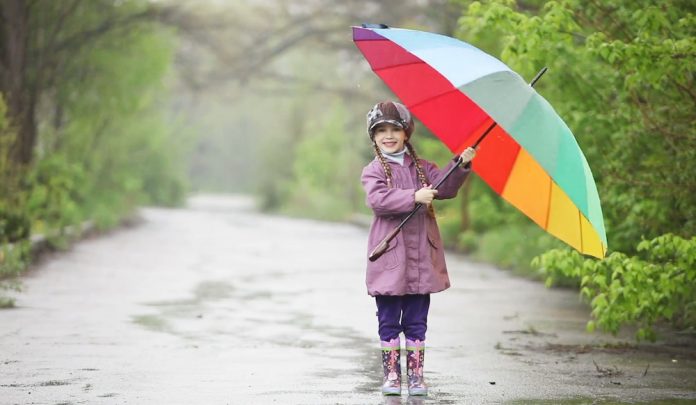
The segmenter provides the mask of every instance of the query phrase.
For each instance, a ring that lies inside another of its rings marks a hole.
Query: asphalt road
[[[69,251],[45,256],[24,278],[24,291],[17,295],[17,308],[0,311],[0,404],[306,404],[625,403],[696,403],[696,345],[692,337],[670,334],[661,343],[635,346],[630,334],[616,338],[583,330],[589,311],[574,291],[553,290],[450,252],[448,262],[453,288],[432,297],[425,366],[430,395],[426,398],[383,398],[379,392],[381,370],[374,301],[364,291],[364,262],[367,230],[357,226],[269,216],[255,212],[250,201],[244,197],[196,196],[186,209],[143,208],[141,224],[81,241]]]

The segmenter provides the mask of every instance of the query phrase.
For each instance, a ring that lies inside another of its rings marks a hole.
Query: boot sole
[[[427,390],[410,390],[409,393],[410,396],[427,396]]]

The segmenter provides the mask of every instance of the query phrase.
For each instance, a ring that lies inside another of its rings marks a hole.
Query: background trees
[[[262,209],[342,221],[357,212],[367,213],[358,180],[360,169],[373,157],[364,127],[365,112],[377,101],[394,97],[373,74],[351,41],[349,26],[365,22],[379,22],[458,36],[492,53],[529,79],[543,65],[551,69],[537,87],[571,127],[593,170],[604,211],[610,248],[617,253],[605,262],[587,261],[564,249],[531,259],[561,245],[508,205],[476,177],[467,183],[458,199],[437,204],[437,212],[445,240],[474,257],[566,285],[579,286],[593,304],[598,325],[615,331],[624,322],[644,322],[641,337],[652,337],[651,324],[660,319],[675,319],[684,327],[694,326],[694,275],[690,271],[696,227],[696,157],[694,63],[696,53],[694,5],[688,0],[641,1],[444,0],[220,1],[69,0],[1,0],[0,13],[0,244],[15,242],[21,248],[1,253],[0,269],[22,268],[8,265],[27,256],[21,246],[31,233],[61,229],[89,218],[109,227],[140,204],[180,204],[188,190],[255,193]],[[421,155],[437,162],[446,162],[451,154],[419,124],[414,142]],[[647,310],[643,293],[661,285]]]
[[[164,12],[139,1],[96,1],[74,0],[64,2],[4,0],[0,4],[0,94],[0,247],[0,277],[21,271],[29,257],[28,237],[35,233],[46,233],[54,244],[62,245],[66,228],[90,219],[99,227],[113,226],[142,203],[178,204],[185,195],[184,167],[181,163],[181,134],[168,120],[166,82],[175,48],[173,32],[156,21]]]

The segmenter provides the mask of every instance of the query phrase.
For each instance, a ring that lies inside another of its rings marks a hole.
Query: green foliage
[[[7,244],[0,244],[0,308],[8,308],[14,306],[14,298],[5,294],[6,291],[21,291],[21,284],[18,277],[27,267],[30,259],[30,241],[24,240],[15,243],[11,245]]]
[[[35,176],[37,189],[34,193],[35,201],[42,209],[37,214],[39,220],[62,226],[90,218],[103,228],[117,224],[123,216],[129,215],[138,204],[177,205],[184,199],[185,188],[181,138],[177,139],[173,126],[167,123],[161,107],[163,98],[167,95],[162,84],[172,62],[173,44],[172,33],[147,21],[116,29],[95,39],[90,46],[77,47],[64,62],[61,78],[55,85],[55,96],[52,101],[55,117],[46,117],[40,134],[41,142],[48,146],[39,153]],[[102,24],[105,19],[126,19],[142,10],[143,2],[128,1],[104,14],[97,4],[81,3],[80,17],[68,18],[60,35],[68,36],[87,27]]]
[[[34,220],[34,232],[43,233],[55,229],[60,229],[79,222],[85,219],[78,204],[87,197],[81,194],[80,185],[84,183],[86,176],[81,165],[68,163],[63,155],[51,155],[39,161],[29,176],[29,181],[32,186],[26,208],[29,214]]]
[[[80,184],[83,201],[82,207],[103,226],[113,225],[121,217],[132,211],[137,204],[150,203],[165,205],[177,205],[184,199],[185,187],[181,155],[183,145],[161,111],[161,98],[166,95],[161,83],[170,66],[173,49],[170,32],[144,23],[127,32],[119,31],[100,39],[97,46],[84,49],[70,61],[67,68],[72,74],[58,85],[56,102],[67,122],[64,126],[47,131],[42,134],[49,144],[56,138],[61,139],[52,152],[64,158],[66,166],[81,165],[77,170],[89,174]]]
[[[257,107],[261,109],[278,111],[277,115],[282,115],[281,111],[286,111],[290,113],[290,117],[285,117],[290,121],[285,128],[271,127],[264,127],[267,133],[273,134],[280,132],[287,136],[270,136],[261,142],[261,158],[258,165],[258,184],[256,188],[256,193],[259,198],[261,210],[269,211],[278,210],[287,206],[286,197],[287,184],[293,181],[293,162],[297,159],[296,147],[306,130],[306,121],[302,112],[302,102],[298,100],[298,103],[282,109],[275,102],[272,106],[261,104]],[[260,122],[268,126],[279,123],[276,121],[265,120]],[[302,210],[303,206],[288,207],[288,208]]]
[[[533,258],[551,249],[561,247],[563,244],[530,222],[526,224],[511,224],[507,226],[494,228],[483,232],[479,238],[476,251],[472,254],[476,258],[488,262],[496,263],[497,265],[510,270],[517,274],[524,275],[534,278],[540,277],[531,264]],[[555,284],[566,287],[578,285],[575,281],[569,278],[562,278]],[[521,239],[520,235],[525,235]]]
[[[614,251],[605,260],[586,259],[575,251],[556,249],[535,258],[533,263],[546,277],[547,285],[552,285],[558,277],[569,277],[580,281],[581,296],[591,303],[593,320],[586,327],[591,331],[598,327],[616,334],[622,325],[635,324],[639,327],[635,335],[638,340],[655,340],[656,336],[654,329],[656,323],[663,320],[670,321],[680,328],[696,328],[696,237],[685,239],[669,233],[650,240],[641,241],[636,247],[637,255],[631,256]]]
[[[0,285],[0,290],[5,289],[17,289],[12,281],[12,280],[18,276],[27,268],[30,258],[30,245],[29,241],[23,241],[10,245],[7,244],[0,247],[0,281],[2,282]]]
[[[553,250],[536,258],[531,267],[540,267],[548,285],[582,285],[582,296],[592,302],[594,320],[588,324],[588,329],[600,328],[616,333],[623,324],[639,324],[638,339],[655,339],[653,325],[660,320],[670,320],[684,327],[694,326],[694,288],[684,281],[693,276],[693,236],[696,232],[696,177],[696,120],[693,113],[696,102],[693,68],[696,57],[696,19],[691,2],[675,0],[663,2],[620,0],[609,2],[585,2],[574,0],[516,2],[512,0],[459,1],[467,10],[459,20],[459,36],[496,55],[526,78],[530,78],[544,65],[551,69],[535,87],[547,98],[573,131],[592,169],[602,202],[609,246],[616,251],[603,261],[590,260],[567,250]],[[499,197],[478,190],[470,195],[471,229],[460,237],[460,243],[483,259],[517,267],[526,260],[523,253],[553,247],[544,241],[538,240],[526,225],[506,213],[508,209],[499,207]],[[652,240],[638,243],[644,237]]]
[[[31,219],[24,207],[27,196],[21,175],[25,172],[10,157],[10,147],[16,139],[16,134],[9,125],[6,116],[6,107],[4,99],[0,96],[0,308],[6,308],[14,306],[14,299],[3,293],[8,290],[19,290],[19,284],[16,277],[26,268],[29,255],[29,244],[26,240],[30,235]]]
[[[0,96],[0,245],[25,239],[30,235],[31,220],[24,207],[27,196],[25,183],[22,177],[27,171],[10,158],[11,146],[15,143],[16,134],[9,124],[6,115],[6,106],[4,99]]]
[[[313,217],[332,220],[346,219],[363,204],[364,196],[359,184],[355,180],[355,174],[361,170],[362,164],[354,149],[354,143],[346,142],[350,135],[346,129],[347,115],[345,109],[338,104],[316,120],[308,124],[307,131],[296,146],[295,153],[299,158],[294,160],[292,168],[292,181],[287,183],[284,190],[285,198],[285,212],[296,214],[311,212]],[[295,207],[299,207],[299,212]]]

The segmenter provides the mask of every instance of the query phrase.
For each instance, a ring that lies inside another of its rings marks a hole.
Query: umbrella
[[[603,258],[608,248],[599,197],[590,168],[571,131],[547,101],[504,63],[469,44],[453,38],[426,32],[365,24],[361,27],[353,27],[353,40],[375,72],[423,124],[454,153],[459,154],[466,148],[480,142],[476,160],[473,169],[492,189],[546,231],[584,254]]]

